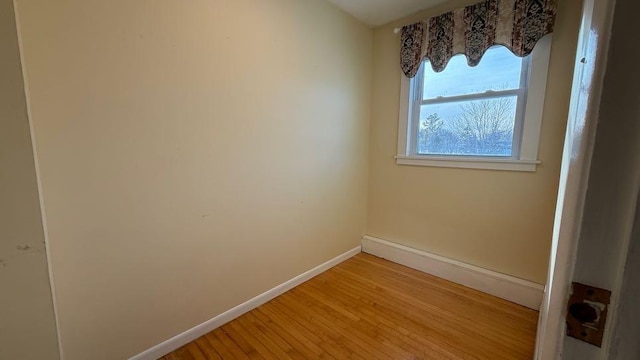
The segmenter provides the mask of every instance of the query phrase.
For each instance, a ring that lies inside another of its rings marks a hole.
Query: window
[[[535,171],[537,163],[538,140],[540,129],[549,55],[550,36],[541,40],[532,54],[524,58],[516,57],[505,46],[495,46],[489,49],[478,66],[468,67],[465,55],[458,55],[452,58],[443,72],[435,73],[428,62],[424,62],[414,79],[403,77],[397,163],[404,165],[416,165],[530,171]]]

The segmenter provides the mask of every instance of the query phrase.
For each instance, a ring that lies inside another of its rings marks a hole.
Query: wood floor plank
[[[350,348],[354,349],[358,354],[362,354],[365,358],[372,359],[388,360],[392,359],[375,346],[372,346],[373,338],[370,342],[366,340],[366,336],[362,334],[362,329],[350,327],[335,316],[327,312],[322,309],[322,304],[313,304],[309,302],[300,294],[295,294],[292,292],[291,296],[295,295],[297,300],[295,304],[290,305],[296,306],[299,313],[306,312],[310,313],[314,322],[325,329],[325,331],[336,333],[343,344]],[[282,301],[286,300],[283,297]]]
[[[368,289],[357,284],[355,279],[350,279],[349,287],[353,289],[342,289],[348,292],[352,291],[357,293],[356,297],[360,297],[361,301],[366,302],[368,306],[374,309],[374,312],[382,316],[388,315],[396,323],[411,330],[409,337],[418,337],[418,340],[432,347],[433,351],[439,354],[451,354],[454,359],[465,358],[466,354],[463,347],[457,346],[449,333],[447,333],[447,329],[438,329],[431,326],[431,321],[414,312],[413,308],[400,306],[392,300],[387,299],[387,296],[381,296]],[[366,299],[361,299],[363,295]],[[331,277],[331,274],[326,275]]]
[[[206,360],[208,359],[221,360],[222,358],[218,352],[213,346],[206,338],[207,337],[203,336],[194,341],[195,343],[204,355],[204,359]]]
[[[192,356],[194,360],[207,360],[209,357],[204,354],[201,349],[195,341],[186,345],[185,347],[190,355]],[[212,359],[216,359],[218,358],[216,353],[216,355],[217,356]]]
[[[455,328],[450,335],[456,339],[469,338],[477,338],[477,345],[482,346],[481,352],[490,353],[501,347],[500,354],[510,359],[518,354],[509,354],[510,347],[504,347],[502,340],[484,335],[493,328],[498,329],[505,325],[500,326],[492,317],[480,322],[476,319],[478,312],[467,306],[460,306],[454,302],[439,301],[434,303],[436,297],[433,293],[423,292],[420,288],[399,284],[395,279],[381,283],[380,279],[373,274],[364,274],[353,269],[349,265],[342,270],[350,271],[353,276],[363,282],[368,288],[379,290],[383,293],[389,293],[406,307],[414,308],[422,316],[427,317],[433,322],[444,328],[449,323],[455,323],[461,325]],[[504,334],[505,336],[509,336],[508,332]]]
[[[463,343],[465,339],[471,336],[465,336],[463,327],[458,324],[454,327],[446,327],[447,319],[443,318],[443,314],[433,309],[420,309],[421,304],[417,300],[405,302],[397,292],[388,289],[388,287],[382,288],[378,288],[374,285],[369,283],[363,282],[361,278],[355,278],[351,279],[353,286],[359,286],[360,291],[368,294],[373,298],[378,298],[378,303],[384,306],[386,310],[394,314],[405,321],[419,327],[423,333],[432,335],[430,340],[436,343],[442,343],[443,346],[452,346],[458,343]],[[393,298],[393,303],[388,303],[386,299]],[[424,319],[428,319],[428,321],[419,321]],[[452,320],[450,323],[455,324]],[[417,319],[417,321],[410,319]]]
[[[358,289],[352,281],[348,286],[343,286],[338,283],[332,283],[331,292],[339,294],[340,298],[346,299],[352,298],[355,303],[360,305],[356,305],[357,309],[370,319],[375,319],[381,323],[386,323],[400,334],[405,337],[405,341],[412,342],[423,348],[423,353],[432,355],[437,353],[439,358],[456,359],[464,355],[461,348],[453,347],[447,350],[447,344],[437,338],[447,339],[446,335],[439,332],[431,332],[425,326],[424,322],[417,321],[415,316],[387,301],[384,297],[376,299],[375,301],[363,298],[363,295],[367,295],[365,289]]]
[[[195,360],[193,356],[188,350],[186,345],[175,351],[175,358],[173,359],[188,360]]]
[[[360,254],[322,274],[162,358],[166,360],[253,359],[378,359],[382,360],[411,359],[459,360],[463,359],[492,360],[530,360],[533,356],[538,313],[515,304],[367,254]]]
[[[237,330],[239,326],[236,321],[233,321],[227,324],[226,324],[221,327],[227,337],[232,340],[235,345],[240,348],[243,353],[246,354],[249,359],[260,359],[258,351],[241,335],[242,331]]]
[[[303,353],[307,353],[306,348],[299,351],[300,347],[297,346],[296,339],[286,335],[284,339],[281,336],[277,325],[267,319],[261,318],[259,313],[256,311],[254,312],[249,312],[247,315],[250,321],[252,321],[264,336],[265,341],[270,341],[282,351],[284,351],[287,355],[293,359],[298,359],[302,360],[310,358],[307,356],[303,355]]]
[[[362,268],[364,265],[367,274],[375,273],[378,276],[392,277],[392,281],[409,286],[416,286],[427,291],[432,295],[433,302],[437,301],[433,296],[444,297],[448,303],[452,300],[461,304],[482,311],[478,314],[486,314],[493,309],[499,308],[502,315],[506,314],[514,316],[518,316],[522,319],[532,319],[531,314],[535,313],[533,310],[523,311],[519,305],[504,300],[493,298],[487,298],[483,293],[457,284],[453,284],[442,279],[421,273],[415,270],[402,267],[403,272],[396,270],[394,272],[392,266],[401,266],[397,264],[393,264],[385,267],[386,263],[380,263],[378,258],[373,257],[369,255],[358,259],[351,264]]]
[[[312,359],[320,356],[324,353],[321,348],[309,341],[304,339],[300,339],[298,332],[294,331],[288,331],[278,322],[267,315],[260,306],[252,315],[262,322],[264,326],[271,330],[273,335],[277,337],[279,342],[281,341],[288,343],[293,348],[305,359]]]
[[[288,302],[284,297],[288,294],[284,294],[282,298],[276,298],[271,302],[278,308],[280,312],[291,312],[295,319],[306,328],[311,331],[325,341],[332,344],[332,349],[335,349],[343,355],[335,354],[338,358],[360,358],[364,359],[369,358],[378,359],[379,357],[374,355],[354,342],[352,338],[341,333],[330,323],[315,314],[298,302]]]
[[[180,360],[180,358],[178,354],[178,350],[175,351],[163,357],[166,360]]]
[[[307,312],[303,314],[296,312],[290,307],[284,306],[283,308],[280,303],[276,301],[272,301],[268,305],[274,306],[274,310],[288,317],[292,322],[300,325],[299,329],[303,332],[311,339],[317,339],[318,345],[337,359],[354,359],[363,360],[365,359],[349,347],[349,343],[345,345],[345,340],[343,336],[314,321],[312,316]]]
[[[427,348],[424,341],[416,341],[411,337],[412,333],[404,328],[399,326],[391,320],[388,320],[384,315],[379,312],[371,311],[368,307],[360,305],[356,299],[351,298],[349,294],[341,292],[337,289],[333,288],[331,292],[332,296],[327,292],[322,292],[323,287],[318,287],[315,282],[308,282],[307,284],[316,288],[320,292],[316,294],[320,300],[326,303],[331,303],[342,304],[345,308],[349,308],[354,314],[360,316],[361,320],[367,322],[369,328],[373,327],[377,329],[385,340],[395,344],[411,354],[427,354],[434,355],[434,352]],[[439,358],[451,359],[446,354],[442,354]]]
[[[250,329],[248,332],[242,325],[243,318],[241,317],[223,326],[236,344],[248,355],[250,359],[256,358],[257,359],[271,358],[275,359],[275,354],[271,353],[261,342],[252,335]]]
[[[487,332],[491,332],[491,324],[485,324],[466,321],[460,314],[469,311],[463,307],[454,307],[452,303],[448,304],[434,304],[417,296],[409,295],[409,291],[416,291],[416,289],[401,289],[392,282],[388,282],[383,284],[377,283],[367,275],[356,273],[349,269],[352,277],[351,282],[356,282],[361,286],[360,290],[371,294],[375,297],[384,298],[393,298],[397,309],[403,310],[411,317],[426,320],[426,330],[441,334],[444,340],[453,344],[460,344],[469,339],[474,346],[472,353],[481,353],[496,359],[513,359],[518,354],[511,354],[502,343],[503,339],[487,336]],[[427,298],[430,294],[420,294]],[[449,324],[457,324],[457,326],[449,326]]]
[[[259,352],[263,357],[287,360],[292,360],[292,357],[288,353],[277,346],[272,339],[270,339],[259,329],[255,323],[251,322],[248,313],[247,316],[242,316],[232,323],[232,325],[236,324],[243,328],[245,332],[243,334],[246,340],[252,344]]]
[[[390,359],[410,359],[414,356],[407,352],[392,342],[388,342],[385,338],[379,335],[380,330],[350,312],[347,313],[335,310],[340,307],[336,304],[331,305],[332,300],[321,296],[321,294],[316,292],[307,284],[291,291],[304,303],[309,307],[313,307],[321,317],[330,320],[336,326],[338,326],[348,332],[352,332],[352,337],[357,337],[359,344],[367,349],[371,349],[380,355]]]
[[[222,328],[219,328],[204,336],[206,336],[208,340],[215,344],[218,342],[223,345],[226,350],[231,354],[231,359],[248,360],[249,358],[247,354],[226,334]],[[224,359],[228,359],[225,356]]]
[[[260,310],[267,313],[271,319],[280,323],[287,327],[289,332],[296,334],[306,345],[313,350],[316,345],[320,350],[321,354],[328,358],[341,359],[346,357],[349,358],[349,353],[342,353],[342,347],[326,335],[309,326],[305,322],[302,318],[293,316],[287,311],[280,311],[277,304],[271,302],[262,306]]]

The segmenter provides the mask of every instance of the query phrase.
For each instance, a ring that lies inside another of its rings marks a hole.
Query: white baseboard
[[[167,340],[141,353],[130,358],[129,360],[155,360],[188,343],[204,335],[265,303],[318,275],[354,256],[361,252],[361,246],[346,252],[294,278],[223,313],[209,320]]]
[[[466,286],[491,295],[516,303],[535,310],[539,310],[541,305],[544,292],[544,286],[539,284],[489,270],[444,257],[391,242],[365,235],[362,239],[362,251],[426,273]]]

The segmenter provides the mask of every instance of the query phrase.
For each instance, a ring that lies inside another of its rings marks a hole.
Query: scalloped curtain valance
[[[488,48],[494,45],[504,45],[520,58],[529,55],[540,39],[553,31],[556,13],[556,0],[486,0],[481,2],[412,24],[403,27],[401,33],[401,66],[405,75],[410,78],[415,76],[423,60],[428,59],[435,72],[441,72],[455,54],[466,54],[469,66],[476,66]]]

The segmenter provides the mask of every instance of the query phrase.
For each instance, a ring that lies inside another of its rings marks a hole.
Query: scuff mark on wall
[[[5,268],[9,266],[15,260],[23,256],[30,255],[41,254],[45,253],[44,241],[43,244],[40,246],[35,247],[27,244],[18,245],[14,248],[17,250],[10,254],[6,257],[0,259],[0,268]]]

